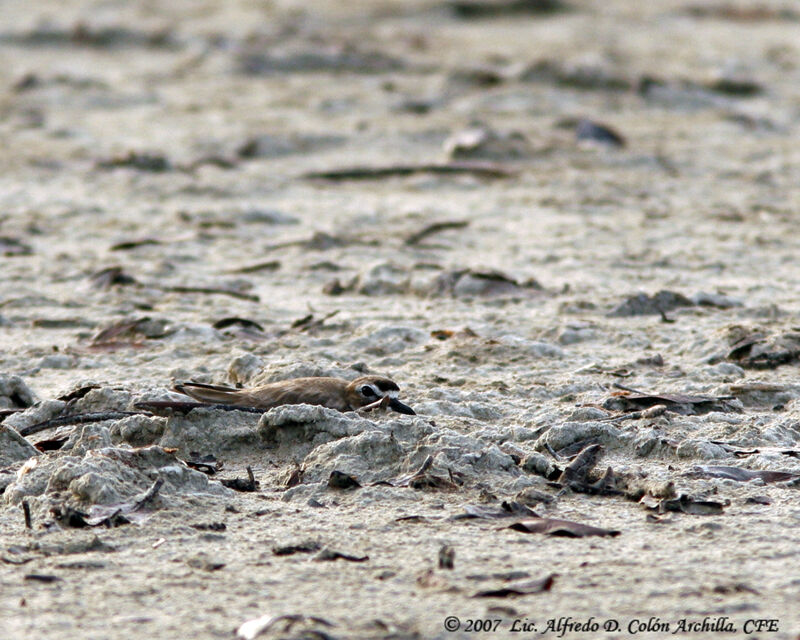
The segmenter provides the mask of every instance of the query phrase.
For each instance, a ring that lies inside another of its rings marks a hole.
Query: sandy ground
[[[0,373],[20,376],[41,401],[53,399],[88,381],[138,397],[157,397],[176,378],[231,383],[325,373],[355,377],[361,370],[390,375],[419,416],[346,418],[371,433],[422,433],[441,473],[460,468],[464,479],[456,490],[420,490],[379,485],[344,492],[327,488],[322,472],[289,490],[285,480],[296,464],[342,467],[378,481],[419,466],[420,455],[402,454],[387,471],[360,448],[337,453],[298,441],[214,451],[232,478],[251,465],[262,486],[258,493],[196,492],[163,504],[145,523],[89,530],[46,525],[40,511],[30,532],[8,487],[0,505],[0,638],[232,638],[243,622],[263,616],[299,615],[324,619],[274,623],[261,637],[358,638],[577,637],[796,638],[800,630],[800,516],[796,485],[684,476],[699,463],[800,473],[797,366],[797,211],[800,204],[800,47],[797,10],[789,3],[571,1],[564,12],[466,17],[440,2],[241,2],[121,2],[3,3],[0,19]],[[509,459],[551,460],[545,446],[560,428],[562,446],[597,433],[606,450],[601,466],[677,485],[678,491],[727,503],[722,516],[668,513],[660,519],[625,497],[558,491],[529,466],[503,466]],[[570,538],[518,533],[501,520],[451,520],[468,505],[495,506],[529,486],[556,498],[536,512],[621,531],[618,537]],[[735,408],[690,416],[673,413],[609,423],[614,382],[651,392],[734,396]],[[312,179],[308,172],[450,162],[490,163],[505,174],[421,172],[360,180]],[[662,290],[683,294],[690,305],[638,317],[608,315],[630,296]],[[557,573],[549,592],[506,598],[474,598],[475,592]],[[273,547],[310,540],[368,560],[317,562],[310,553],[276,556]],[[124,339],[98,340],[100,330],[147,316],[161,329]],[[752,332],[778,360],[750,361],[730,348]],[[577,139],[581,117],[614,129],[626,143]],[[599,630],[558,630],[561,617],[602,623]],[[459,223],[414,242],[407,239],[436,221]],[[251,320],[262,328],[212,327],[231,316]],[[455,550],[454,569],[437,567],[443,545]],[[692,628],[704,622],[733,625],[733,632]],[[492,620],[492,631],[469,631],[470,620]],[[457,444],[487,448],[468,460]],[[121,267],[116,280],[96,276],[109,267]],[[24,461],[15,460],[4,475],[8,484]],[[502,271],[506,280],[464,275]],[[448,615],[460,619],[457,631],[444,627]]]

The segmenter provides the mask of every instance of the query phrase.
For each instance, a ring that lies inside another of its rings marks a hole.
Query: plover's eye
[[[376,396],[376,394],[372,387],[366,385],[361,387],[360,392],[363,396],[367,397],[371,397]]]

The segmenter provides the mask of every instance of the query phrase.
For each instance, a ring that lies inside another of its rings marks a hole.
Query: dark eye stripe
[[[375,396],[376,394],[374,390],[369,386],[365,386],[367,385],[361,387],[360,391],[364,396],[368,397]]]

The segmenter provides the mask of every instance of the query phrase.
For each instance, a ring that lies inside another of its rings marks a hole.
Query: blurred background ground
[[[167,388],[174,377],[223,382],[233,358],[250,353],[274,376],[366,369],[391,375],[420,414],[465,434],[509,427],[542,430],[565,422],[578,405],[601,404],[615,381],[650,390],[737,395],[746,406],[736,419],[716,413],[656,426],[677,445],[689,440],[791,448],[798,443],[795,332],[800,88],[800,9],[781,2],[660,1],[464,2],[77,2],[0,4],[0,371],[21,376],[41,399],[57,397],[85,379],[137,393]],[[563,615],[677,620],[683,617],[781,618],[779,638],[794,637],[798,583],[786,570],[795,554],[796,488],[711,482],[735,507],[713,522],[686,516],[660,529],[632,502],[580,495],[564,498],[551,514],[626,529],[621,537],[595,542],[521,538],[490,523],[394,525],[402,514],[454,512],[479,494],[352,495],[335,499],[326,511],[281,498],[278,475],[294,462],[255,452],[250,462],[268,486],[262,496],[235,496],[233,513],[214,501],[214,517],[229,521],[226,534],[201,533],[184,525],[209,507],[202,502],[147,526],[97,533],[117,551],[77,569],[59,552],[37,553],[32,565],[4,564],[0,608],[11,637],[228,637],[248,618],[295,613],[330,618],[333,637],[457,637],[441,627],[445,617]],[[552,591],[513,601],[513,613],[471,598],[468,575],[516,570],[561,574]],[[286,536],[342,540],[370,554],[366,565],[277,560],[268,548]],[[651,472],[703,462],[709,450],[699,445],[681,457],[668,449],[638,456],[629,447],[610,452],[618,465]],[[765,368],[730,350],[739,338],[755,335],[790,343],[781,366]],[[642,316],[615,310],[632,295],[677,292],[686,300]],[[455,546],[459,574],[440,583],[425,578],[444,542]],[[0,512],[4,545],[29,544],[17,506]],[[227,567],[211,573],[186,560],[196,551],[217,556]],[[23,581],[33,571],[65,574],[53,586]],[[755,461],[754,466],[798,469],[791,455]],[[311,175],[359,167],[359,178]],[[746,503],[753,493],[769,493],[771,505]],[[131,335],[100,333],[132,321]],[[754,383],[778,389],[753,400]]]

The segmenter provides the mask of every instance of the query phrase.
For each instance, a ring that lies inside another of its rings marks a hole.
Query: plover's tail
[[[173,386],[173,390],[203,402],[219,404],[235,404],[238,399],[238,389],[219,385],[212,385],[194,382],[187,382],[183,383],[177,383]]]

